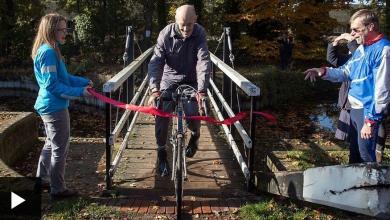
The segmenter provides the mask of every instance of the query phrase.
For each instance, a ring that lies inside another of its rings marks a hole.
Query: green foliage
[[[319,152],[315,150],[307,150],[303,151],[288,151],[286,157],[288,159],[292,161],[291,166],[289,169],[294,170],[305,170],[309,168],[333,165],[343,164],[347,164],[348,160],[348,151],[335,151]]]
[[[83,43],[88,49],[92,48],[97,44],[98,40],[95,34],[94,35],[95,24],[93,24],[93,20],[92,13],[88,10],[85,11],[85,12],[78,15],[74,18],[75,26],[75,30],[77,34],[77,36],[81,43]]]
[[[304,80],[304,75],[301,71],[295,72],[290,72],[282,71],[273,66],[260,66],[256,67],[252,67],[250,70],[240,69],[238,71],[255,84],[260,87],[261,95],[260,105],[263,109],[265,107],[278,108],[288,106],[300,103],[304,101],[315,99],[320,93],[322,98],[325,94],[330,96],[337,97],[337,89],[338,85],[327,81],[319,80],[313,84]]]
[[[109,207],[105,205],[92,202],[88,199],[80,198],[76,198],[74,199],[69,199],[61,201],[55,202],[50,208],[47,213],[44,217],[44,219],[56,220],[69,219],[109,219],[132,218],[138,214],[130,212],[126,213],[122,213],[114,207]]]
[[[91,56],[97,58],[96,62],[112,63],[117,61],[116,57],[123,54],[125,40],[126,26],[132,25],[136,32],[135,34],[137,39],[143,39],[138,35],[141,35],[145,25],[145,21],[143,19],[143,1],[137,0],[127,1],[123,0],[111,1],[88,1],[66,0],[60,0],[58,3],[58,8],[62,8],[71,15],[75,15],[74,17],[70,16],[70,20],[74,21],[78,45],[81,53],[85,56]],[[95,56],[96,53],[102,53],[105,55],[101,59]]]
[[[86,200],[79,198],[77,199],[72,199],[61,201],[54,203],[49,212],[45,218],[46,219],[76,219],[76,217],[80,210],[85,207],[88,203]]]
[[[73,59],[72,58],[70,63],[69,61],[68,70],[69,72],[73,74],[76,74],[81,75],[89,71],[93,68],[95,64],[95,60],[89,57],[84,57],[86,58],[76,59],[78,60]]]
[[[247,204],[241,208],[239,214],[242,219],[251,220],[264,220],[289,219],[293,220],[298,219],[326,219],[326,217],[331,217],[306,208],[301,208],[297,207],[294,203],[290,202],[281,203],[270,198],[264,198],[260,202],[253,204]]]
[[[202,24],[205,28],[209,36],[213,36],[220,37],[221,34],[223,30],[223,27],[226,22],[225,18],[224,17],[226,13],[225,2],[227,2],[227,0],[216,0],[212,1],[205,1],[205,6],[202,11],[203,15]]]
[[[317,53],[315,48],[323,47],[323,36],[331,33],[333,27],[337,24],[336,20],[329,17],[329,11],[335,9],[346,8],[345,1],[306,1],[298,0],[294,1],[264,0],[247,0],[241,2],[239,13],[228,16],[231,21],[242,22],[247,24],[246,31],[247,36],[239,41],[240,48],[246,48],[249,54],[267,62],[275,62],[275,58],[279,57],[279,49],[280,40],[288,35],[294,38],[294,50],[306,51],[306,54],[298,53],[293,53],[293,58],[300,58],[306,55],[306,59],[313,57],[323,57],[324,53]]]
[[[0,64],[18,64],[22,61],[30,61],[29,57],[31,48],[35,34],[35,28],[42,14],[44,7],[40,1],[36,0],[33,1],[29,0],[17,0],[13,1],[0,1],[0,31],[0,55]]]
[[[208,36],[219,36],[221,35],[224,22],[224,18],[226,11],[224,7],[224,3],[231,0],[201,0],[203,1],[195,0],[166,0],[167,8],[167,13],[168,17],[167,20],[169,23],[174,22],[174,19],[176,8],[184,4],[192,4],[195,6],[198,16],[198,20],[205,28]]]

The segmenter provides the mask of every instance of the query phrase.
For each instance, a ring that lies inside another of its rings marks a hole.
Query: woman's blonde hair
[[[37,34],[34,41],[31,54],[31,58],[34,60],[37,52],[40,46],[45,43],[49,44],[56,52],[60,60],[61,58],[61,54],[56,42],[55,35],[58,24],[62,21],[67,21],[65,17],[59,14],[55,13],[50,13],[42,17],[39,25]]]

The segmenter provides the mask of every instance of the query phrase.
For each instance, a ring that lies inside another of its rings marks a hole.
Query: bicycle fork
[[[186,161],[185,152],[185,137],[184,139],[185,133],[183,123],[183,104],[184,98],[180,98],[182,99],[179,103],[178,101],[177,112],[177,128],[172,136],[173,136],[172,145],[173,143],[173,163],[172,167],[174,168],[172,173],[171,180],[174,180],[176,175],[177,167],[182,165],[182,172],[184,176],[183,177],[185,180],[187,177]],[[177,164],[178,158],[178,157],[182,157],[181,162],[182,160],[182,164]],[[181,145],[183,146],[179,146],[179,139],[181,139]]]

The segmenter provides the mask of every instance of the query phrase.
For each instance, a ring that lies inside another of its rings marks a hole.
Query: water
[[[336,130],[339,113],[339,109],[337,108],[336,104],[320,104],[315,107],[315,109],[314,113],[309,116],[312,121],[316,124],[319,129],[321,129],[334,132]]]

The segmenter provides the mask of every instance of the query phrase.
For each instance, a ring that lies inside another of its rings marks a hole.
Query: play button
[[[36,183],[39,182],[37,178],[15,177],[0,177],[0,219],[19,219],[17,220],[26,219],[32,220],[35,219],[41,219],[41,191],[39,185],[36,190]]]
[[[11,192],[11,209],[15,208],[17,206],[26,201],[26,200],[21,197],[15,193],[13,192]]]

